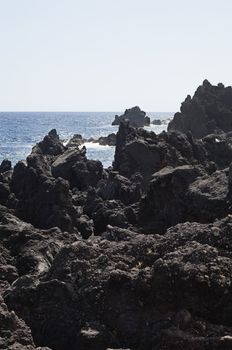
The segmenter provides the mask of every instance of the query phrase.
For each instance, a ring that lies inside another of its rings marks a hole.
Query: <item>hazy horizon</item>
[[[125,110],[120,110],[122,111],[117,110],[113,111],[114,110],[84,110],[80,111],[76,110],[57,110],[59,111],[53,110],[48,111],[44,110],[33,110],[27,111],[23,110],[19,111],[4,110],[0,110],[0,113],[124,113]],[[148,114],[149,113],[164,113],[162,114],[171,113],[175,113],[175,111],[144,111]],[[135,106],[131,106],[129,108],[133,107]]]
[[[168,0],[159,1],[153,0],[87,0],[41,0],[37,1],[25,0],[0,0],[0,38],[1,42],[0,69],[0,112],[11,112],[61,112],[122,111],[138,104],[143,111],[178,112],[182,102],[188,94],[192,95],[205,78],[213,84],[222,83],[231,85],[231,67],[232,49],[230,44],[232,2],[228,0],[211,0],[188,2],[181,0],[172,1]]]

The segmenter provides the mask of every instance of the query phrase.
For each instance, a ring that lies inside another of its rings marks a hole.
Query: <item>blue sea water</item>
[[[119,126],[112,126],[111,124],[114,118],[115,114],[121,114],[121,112],[0,112],[0,162],[6,158],[12,161],[13,164],[20,160],[24,159],[30,154],[32,147],[46,135],[51,129],[55,128],[63,141],[66,142],[76,133],[80,134],[85,138],[98,138],[101,136],[106,136],[113,132],[117,132]],[[114,157],[114,147],[106,146],[101,146],[97,144],[87,143],[87,156],[91,159],[99,159],[103,164],[105,168],[111,165]],[[161,113],[152,112],[147,114],[152,119],[167,119],[173,116],[173,112]],[[146,127],[146,129],[155,131],[157,134],[168,127],[164,124],[160,126],[151,125],[151,127]]]

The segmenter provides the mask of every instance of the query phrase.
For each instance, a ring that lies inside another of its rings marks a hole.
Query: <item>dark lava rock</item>
[[[90,219],[87,215],[83,215],[79,218],[78,218],[76,223],[78,230],[81,234],[84,239],[86,239],[90,237],[90,236],[94,234],[94,224],[92,219]]]
[[[101,178],[103,173],[103,167],[100,161],[90,160],[86,159],[86,150],[84,146],[81,150],[77,149],[70,148],[61,155],[52,163],[51,168],[52,175],[57,178],[57,177],[61,177],[69,181],[71,187],[76,187],[82,190],[87,188],[90,186],[96,186],[98,182]]]
[[[71,197],[69,190],[69,184],[65,179],[61,178],[54,179],[51,174],[51,164],[60,153],[64,152],[65,148],[59,140],[57,133],[53,130],[46,136],[43,141],[37,144],[33,149],[31,155],[27,156],[27,161],[17,163],[13,171],[12,178],[10,182],[10,187],[16,198],[16,202],[15,213],[22,219],[31,223],[37,227],[44,228],[48,228],[53,226],[57,226],[64,230],[72,231],[73,223],[73,216],[75,216],[75,211],[72,206]]]
[[[22,219],[40,228],[49,228],[53,226],[59,226],[62,230],[71,231],[75,230],[78,214],[76,209],[72,202],[72,194],[70,189],[75,187],[81,190],[87,189],[90,186],[96,186],[103,174],[103,166],[99,161],[89,160],[86,157],[86,152],[85,148],[80,149],[76,148],[65,148],[60,141],[56,133],[53,131],[34,147],[32,153],[28,157],[26,162],[20,162],[16,164],[9,184],[0,185],[0,189],[3,192],[1,204],[5,204],[9,196],[8,185],[13,193],[16,199],[13,206],[17,215]]]
[[[86,202],[83,208],[84,214],[86,214],[93,219],[94,224],[95,234],[98,235],[105,232],[107,225],[110,225],[123,228],[129,228],[129,222],[134,219],[133,214],[133,208],[132,213],[127,211],[127,209],[120,200],[104,200],[99,196],[91,191],[90,190],[87,197]]]
[[[8,183],[4,182],[0,182],[0,204],[4,205],[6,204],[10,194],[10,188]]]
[[[97,142],[101,145],[115,146],[116,144],[116,134],[114,133],[109,134],[108,136],[104,137],[103,136],[98,139],[99,140],[97,140],[93,142]]]
[[[156,125],[162,125],[162,121],[159,119],[154,119],[151,123],[151,124]]]
[[[150,125],[150,118],[145,115],[147,114],[143,111],[137,106],[130,109],[126,109],[123,115],[119,116],[117,115],[116,114],[115,119],[112,123],[112,125],[120,125],[121,122],[127,120],[131,126],[137,127],[141,127],[145,126]]]
[[[79,134],[75,134],[69,141],[66,146],[66,147],[71,148],[77,148],[87,142],[99,143],[101,145],[115,146],[116,144],[116,134],[114,133],[112,133],[107,136],[102,136],[97,139],[93,138],[85,139]]]
[[[201,138],[209,134],[218,133],[216,134],[232,131],[232,89],[230,86],[225,88],[223,84],[218,84],[217,86],[211,85],[206,79],[201,87],[200,85],[192,98],[189,94],[181,106],[181,112],[176,113],[173,119],[168,126],[168,130],[175,130],[185,132],[191,131],[192,135],[197,138]]]
[[[9,308],[14,310],[30,326],[36,344],[49,346],[53,349],[87,349],[127,348],[148,350],[158,348],[161,343],[163,349],[172,349],[172,344],[177,348],[177,344],[185,344],[186,348],[205,349],[202,344],[211,344],[212,348],[219,349],[218,344],[231,344],[232,324],[231,312],[232,308],[231,287],[232,278],[231,245],[231,215],[224,219],[211,224],[187,223],[177,225],[168,230],[165,236],[144,236],[128,230],[109,227],[102,237],[92,237],[85,241],[79,240],[62,248],[56,256],[49,270],[38,282],[32,281],[28,284],[22,282],[20,288],[15,284],[5,294],[5,300]]]
[[[74,242],[77,239],[78,235],[65,233],[56,227],[48,230],[40,230],[36,229],[30,224],[24,222],[16,217],[6,208],[1,206],[0,209],[0,248],[2,248],[0,263],[1,266],[0,271],[0,281],[6,279],[9,283],[13,283],[18,277],[26,274],[37,275],[42,274],[48,270],[55,256],[61,247],[65,244]],[[3,279],[3,273],[5,276]]]
[[[36,348],[33,341],[30,329],[22,320],[17,317],[14,311],[9,311],[0,294],[0,348],[3,350],[15,350],[19,349],[20,350],[49,350],[49,348]]]
[[[44,173],[40,174],[34,167],[26,166],[19,163],[15,166],[12,178],[12,189],[18,200],[16,208],[16,214],[22,219],[33,224],[37,227],[44,228],[48,228],[53,226],[57,226],[64,230],[70,231],[72,228],[72,220],[71,216],[74,215],[74,211],[72,207],[71,196],[69,189],[69,183],[65,180],[61,178],[54,179],[53,177],[44,175]]]
[[[220,217],[224,217],[230,211],[231,204],[228,200],[228,171],[217,171],[210,175],[201,175],[198,169],[188,165],[174,168],[167,167],[155,173],[150,183],[148,190],[141,203],[140,212],[140,217],[139,221],[145,232],[156,233],[164,233],[168,227],[172,226],[178,223],[188,221],[211,222]]]
[[[129,180],[128,178],[124,177],[117,172],[110,172],[110,177],[106,180],[102,180],[98,185],[97,194],[105,200],[119,199],[121,201],[125,204],[131,204],[139,201],[141,197],[142,192],[141,187],[142,178],[140,174],[136,174]]]
[[[10,171],[12,168],[11,161],[10,161],[6,159],[4,159],[0,165],[0,173],[5,173],[3,172]]]
[[[74,134],[72,138],[69,141],[66,146],[66,147],[71,148],[69,147],[73,148],[81,146],[81,145],[87,140],[83,139],[82,135],[78,134]]]
[[[230,133],[218,136],[214,135],[210,135],[201,140],[197,140],[192,137],[191,133],[185,134],[178,132],[163,132],[159,135],[142,129],[136,129],[129,126],[128,123],[125,122],[120,124],[119,130],[117,134],[115,157],[113,165],[114,169],[124,176],[129,178],[136,173],[140,173],[143,177],[145,184],[151,179],[152,174],[167,166],[175,167],[185,165],[202,165],[206,172],[211,172],[217,169],[222,169],[230,165],[232,157],[232,139]]]
[[[37,346],[48,346],[53,350],[120,350],[175,350],[179,349],[202,350],[227,350],[232,348],[232,167],[232,133],[210,134],[197,141],[191,133],[164,132],[159,135],[139,128],[132,128],[127,121],[121,123],[116,139],[116,150],[113,168],[103,169],[101,162],[86,159],[86,149],[74,143],[69,147],[64,146],[54,130],[35,146],[25,162],[19,162],[15,167],[0,174],[0,213],[0,292],[6,304],[0,299],[0,349],[33,349]]]

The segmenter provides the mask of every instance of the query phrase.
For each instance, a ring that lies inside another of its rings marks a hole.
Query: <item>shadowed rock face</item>
[[[150,118],[145,115],[147,114],[143,111],[137,106],[130,109],[126,109],[123,115],[119,116],[117,115],[116,114],[115,119],[112,123],[112,125],[120,125],[120,123],[127,120],[131,126],[136,127],[141,127],[150,125]]]
[[[4,159],[0,165],[0,173],[5,173],[3,172],[10,171],[12,169],[11,164],[12,163],[8,160],[6,158],[5,161]]]
[[[24,350],[49,350],[49,348],[36,348],[33,341],[30,330],[28,326],[26,326],[25,322],[19,319],[13,311],[9,312],[7,305],[3,301],[2,297],[0,295],[0,347],[2,350],[6,349],[11,350],[17,349]]]
[[[193,137],[191,133],[170,132],[157,135],[139,128],[132,128],[128,122],[122,122],[117,133],[115,158],[113,168],[104,169],[99,161],[87,160],[85,148],[78,146],[79,135],[66,147],[62,143],[54,129],[43,140],[35,146],[25,162],[20,162],[12,169],[5,163],[0,175],[0,261],[0,349],[34,350],[38,346],[47,346],[53,350],[180,350],[227,350],[232,349],[232,193],[232,132],[207,135],[200,140]]]
[[[164,233],[167,228],[181,222],[189,221],[210,222],[214,221],[216,218],[223,217],[230,212],[231,203],[228,199],[228,169],[224,171],[217,171],[210,175],[202,175],[198,168],[187,165],[174,168],[169,167],[165,168],[154,174],[146,194],[140,203],[139,221],[145,233],[151,232]]]
[[[220,134],[224,132],[228,132],[232,130],[232,87],[224,87],[223,83],[216,86],[211,85],[206,79],[201,87],[200,85],[192,98],[189,95],[182,104],[181,107],[181,112],[176,113],[173,119],[168,126],[168,131],[173,130],[180,131],[185,133],[191,131],[192,135],[197,138],[201,138],[209,134],[215,133]]]
[[[120,124],[119,131],[117,134],[117,138],[115,156],[113,165],[115,170],[124,176],[129,178],[134,174],[138,172],[144,177],[144,183],[148,183],[151,179],[152,175],[156,172],[167,166],[175,167],[185,165],[198,165],[203,166],[206,171],[210,172],[218,168],[222,169],[229,166],[232,159],[232,137],[231,133],[219,135],[210,135],[200,140],[194,139],[190,133],[186,135],[179,132],[163,132],[159,135],[142,129],[134,129],[126,122]]]

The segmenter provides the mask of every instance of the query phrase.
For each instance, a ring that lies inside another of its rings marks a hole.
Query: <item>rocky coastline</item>
[[[81,135],[76,135],[64,146],[54,128],[34,148],[25,161],[18,162],[13,168],[8,160],[2,161],[0,169],[0,349],[45,350],[211,350],[232,350],[232,89],[222,85],[214,86],[205,81],[192,98],[188,97],[182,105],[181,110],[169,124],[168,131],[159,134],[137,127],[133,127],[128,119],[121,121],[116,136],[110,136],[102,142],[115,143],[115,155],[112,167],[104,169],[100,161],[88,159]]]

